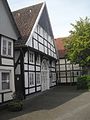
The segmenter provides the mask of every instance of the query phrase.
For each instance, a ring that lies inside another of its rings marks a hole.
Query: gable
[[[53,34],[51,26],[50,21],[48,14],[46,5],[45,5],[41,15],[40,18],[39,23],[38,24],[46,31],[47,31],[48,34],[53,37]]]
[[[0,0],[0,34],[4,35],[13,39],[17,40],[19,35],[18,32],[18,31],[14,23],[14,21],[12,17],[12,15],[7,2],[6,0]]]
[[[50,56],[54,58],[57,58],[56,54],[56,50],[55,46],[54,39],[51,26],[50,23],[50,21],[48,15],[47,9],[45,3],[44,3],[41,10],[40,11],[40,12],[35,23],[35,25],[34,25],[29,37],[26,43],[26,45],[31,47],[41,52],[45,53],[45,54]]]

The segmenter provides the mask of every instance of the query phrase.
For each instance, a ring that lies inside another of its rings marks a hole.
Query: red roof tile
[[[58,38],[54,40],[56,41],[55,42],[57,49],[58,54],[60,58],[66,57],[65,56],[65,51],[64,42],[64,38]]]

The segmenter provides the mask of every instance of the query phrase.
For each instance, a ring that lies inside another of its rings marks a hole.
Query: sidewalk
[[[28,97],[24,102],[24,107],[23,111],[17,112],[9,112],[8,110],[4,110],[0,111],[0,120],[90,120],[90,92],[81,91],[77,91],[75,87],[73,86],[61,86],[56,87],[44,92],[31,97]]]

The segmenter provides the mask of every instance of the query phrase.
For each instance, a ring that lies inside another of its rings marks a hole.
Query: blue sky
[[[90,0],[46,0],[47,7],[50,19],[53,32],[55,38],[61,37],[65,37],[69,35],[69,31],[72,29],[72,25],[71,27],[70,23],[75,23],[75,20],[79,20],[80,17],[85,18],[86,16],[90,17]],[[30,6],[33,4],[34,4],[44,1],[42,0],[8,0],[8,2],[12,11],[25,7]]]

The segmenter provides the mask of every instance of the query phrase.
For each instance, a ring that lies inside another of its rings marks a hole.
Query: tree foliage
[[[87,16],[85,19],[80,18],[80,19],[78,22],[77,20],[75,24],[71,24],[73,28],[70,32],[70,35],[67,39],[65,43],[65,47],[67,50],[67,55],[66,55],[68,59],[72,62],[76,64],[77,63],[78,63],[82,66],[90,66],[90,20]]]

